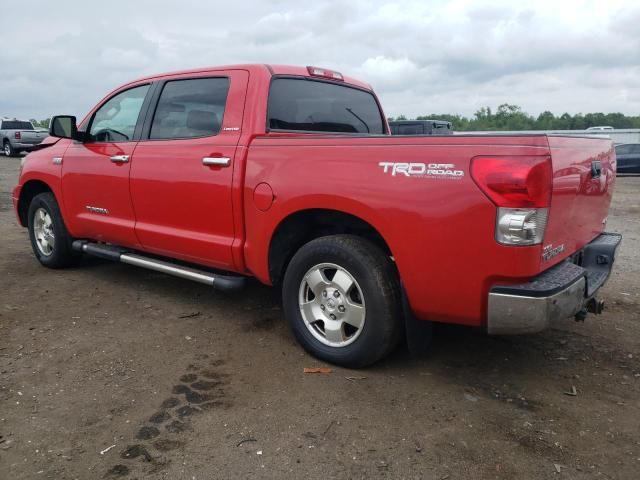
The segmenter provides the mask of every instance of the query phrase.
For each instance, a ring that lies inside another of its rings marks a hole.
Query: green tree
[[[553,128],[553,124],[555,117],[553,113],[549,111],[544,111],[538,116],[535,122],[534,129],[549,130]]]
[[[39,121],[34,119],[30,119],[30,122],[35,126],[33,127],[48,128],[49,124],[50,118],[47,118]]]

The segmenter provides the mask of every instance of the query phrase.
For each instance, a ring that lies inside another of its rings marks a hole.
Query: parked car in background
[[[48,135],[48,130],[40,128],[35,128],[31,122],[14,119],[4,118],[0,120],[0,140],[2,143],[2,150],[6,156],[14,156],[18,154],[22,151],[29,151],[42,142]]]
[[[453,134],[453,128],[451,122],[436,120],[410,120],[406,121],[393,121],[389,122],[390,130],[392,135],[448,135]]]
[[[617,173],[636,173],[640,174],[640,143],[636,143],[634,144],[621,144],[616,146],[615,148],[617,160]]]
[[[610,126],[593,126],[588,128],[587,127],[586,131],[610,131],[614,130],[614,127]]]

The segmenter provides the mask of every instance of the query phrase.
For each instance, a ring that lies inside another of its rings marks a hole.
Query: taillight
[[[548,207],[551,199],[552,177],[551,161],[549,157],[475,157],[471,165],[471,174],[474,180],[485,194],[499,207]]]
[[[472,178],[487,197],[498,207],[497,212],[495,237],[498,242],[507,245],[534,245],[542,242],[546,227],[552,188],[552,170],[550,157],[477,157],[472,160],[471,169]]]
[[[308,66],[307,69],[310,75],[313,76],[331,79],[334,80],[343,81],[344,79],[341,73],[327,69],[316,67]]]
[[[14,131],[14,138],[17,139],[21,139],[21,133],[20,131],[16,131],[15,133]]]

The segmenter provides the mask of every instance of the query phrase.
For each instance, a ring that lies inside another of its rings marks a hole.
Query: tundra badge
[[[108,215],[109,213],[108,209],[104,208],[89,206],[87,205],[85,208],[90,212],[104,215]]]

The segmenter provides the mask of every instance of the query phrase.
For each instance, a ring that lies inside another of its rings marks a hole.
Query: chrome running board
[[[72,250],[106,259],[140,267],[208,285],[223,291],[228,291],[240,289],[245,285],[246,278],[241,276],[222,275],[207,271],[172,263],[154,258],[141,255],[120,247],[111,245],[94,243],[83,240],[77,240],[72,243]]]

